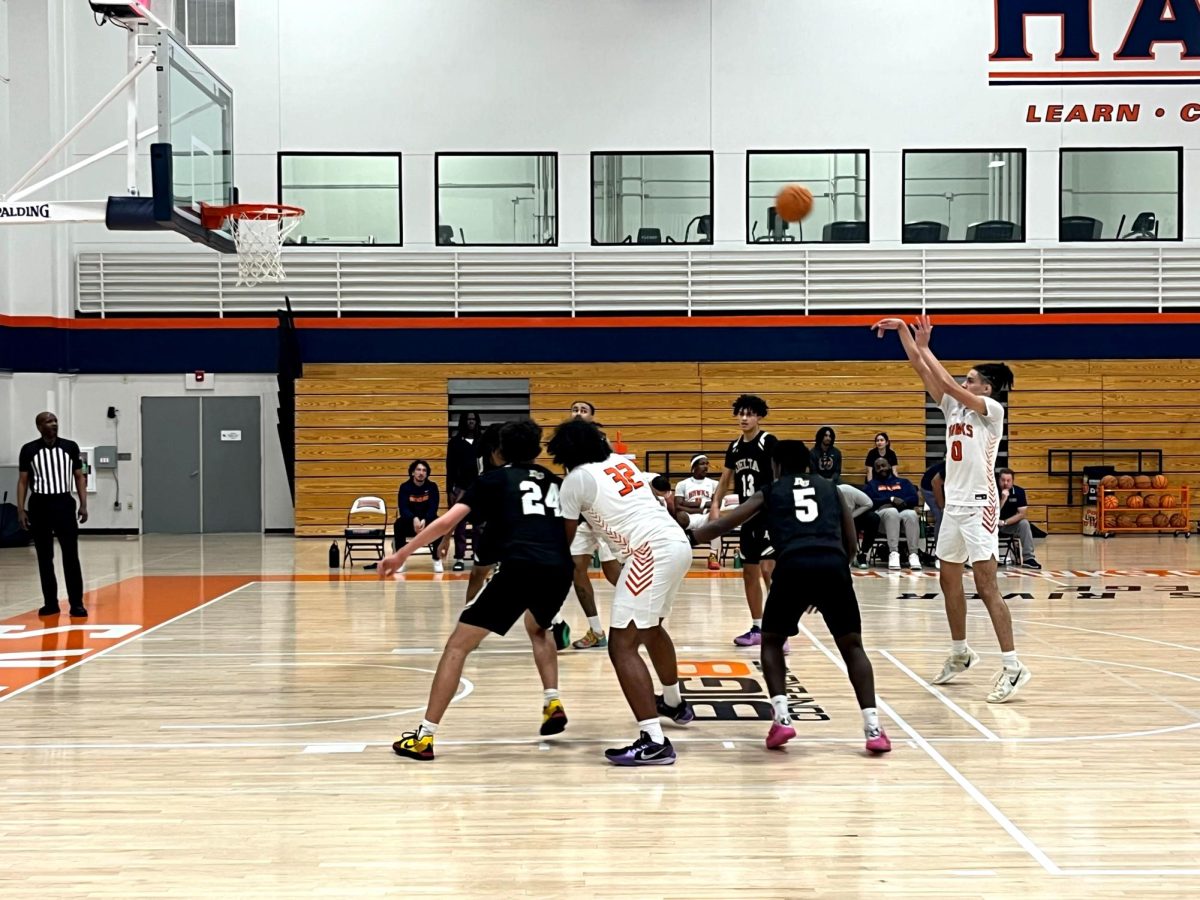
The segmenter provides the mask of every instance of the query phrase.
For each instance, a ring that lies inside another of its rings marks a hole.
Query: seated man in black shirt
[[[562,482],[557,475],[532,461],[540,454],[542,429],[534,422],[527,420],[505,423],[500,434],[500,454],[508,464],[480,476],[451,509],[396,552],[379,563],[382,577],[394,576],[412,552],[449,533],[472,512],[485,521],[490,561],[496,564],[496,572],[481,592],[464,608],[439,660],[423,721],[415,731],[405,733],[392,745],[396,755],[419,760],[434,759],[434,734],[458,687],[467,656],[491,633],[503,635],[522,617],[533,648],[534,660],[544,688],[542,735],[560,734],[568,722],[558,691],[557,653],[551,633],[552,619],[557,615],[572,584],[573,564],[558,500]]]
[[[1005,467],[998,471],[998,483],[1000,490],[1001,515],[1000,522],[1000,534],[1004,536],[1018,535],[1020,541],[1023,567],[1033,569],[1042,569],[1036,558],[1031,524],[1027,517],[1027,500],[1024,489],[1014,484],[1014,471]]]
[[[436,519],[439,506],[439,492],[435,483],[429,478],[430,466],[427,461],[419,459],[411,463],[408,469],[409,480],[401,485],[398,492],[397,516],[393,525],[393,550],[397,549],[407,540],[413,538]],[[439,553],[443,541],[439,538],[430,543],[434,573],[444,572],[442,557]]]
[[[723,517],[688,532],[694,546],[726,533],[762,511],[775,553],[776,567],[763,618],[761,661],[775,716],[766,740],[768,748],[778,748],[795,736],[784,685],[787,672],[782,649],[787,636],[799,634],[798,621],[807,610],[819,609],[841,653],[863,716],[867,750],[874,753],[888,752],[892,747],[878,720],[872,667],[861,641],[861,618],[847,562],[857,549],[856,532],[850,510],[835,485],[824,478],[807,475],[811,460],[808,449],[802,441],[779,441],[772,450],[775,480]]]

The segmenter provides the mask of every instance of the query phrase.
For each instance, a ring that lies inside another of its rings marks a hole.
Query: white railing
[[[139,313],[241,314],[276,310],[286,292],[297,312],[348,315],[417,314],[455,316],[506,313],[565,315],[612,313],[691,315],[721,312],[823,314],[882,309],[1023,312],[1146,310],[1159,312],[1200,307],[1200,246],[1101,244],[1085,247],[980,247],[963,245],[929,248],[751,248],[744,251],[638,249],[513,252],[460,251],[413,252],[360,249],[287,251],[284,284],[236,288],[236,259],[207,252],[80,252],[76,261],[77,311],[103,315]]]

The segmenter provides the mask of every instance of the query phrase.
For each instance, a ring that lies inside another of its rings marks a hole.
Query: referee
[[[89,614],[83,604],[83,582],[78,553],[78,529],[75,503],[70,493],[73,481],[79,498],[78,522],[86,522],[88,517],[86,483],[79,447],[75,442],[58,437],[58,419],[52,412],[40,412],[35,421],[41,438],[23,446],[19,454],[18,516],[21,527],[33,532],[44,604],[39,611],[40,616],[57,616],[60,612],[57,581],[55,576],[53,539],[57,536],[61,549],[71,617],[85,617]]]

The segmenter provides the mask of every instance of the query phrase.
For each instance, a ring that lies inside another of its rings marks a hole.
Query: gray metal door
[[[148,533],[199,533],[201,526],[200,398],[187,397],[146,397],[141,400],[142,472],[142,531]]]
[[[259,397],[204,397],[201,406],[202,527],[203,533],[236,532],[262,533],[261,481],[261,414]]]

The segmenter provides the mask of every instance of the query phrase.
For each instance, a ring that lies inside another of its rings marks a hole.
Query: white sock
[[[670,685],[663,685],[663,699],[667,706],[674,707],[678,707],[682,702],[680,690],[678,683]]]
[[[543,691],[544,697],[544,705],[549,704],[550,700],[555,700],[561,698],[558,689],[546,689]]]
[[[761,629],[762,621],[761,617],[756,619],[752,619],[752,623],[753,627]]]
[[[438,727],[438,723],[423,718],[418,731],[418,736],[425,734],[432,735],[436,734]]]
[[[959,641],[957,640],[952,640],[952,651],[955,655],[962,656],[968,652],[968,645],[966,640]]]
[[[603,633],[603,628],[600,616],[587,616],[589,627],[594,633],[598,635]]]
[[[1002,658],[1004,669],[1009,672],[1015,673],[1020,670],[1021,665],[1017,657],[1016,650],[1002,653]]]
[[[562,615],[561,610],[552,620],[552,625],[559,624],[565,621],[563,614]]]
[[[776,695],[771,697],[771,701],[775,714],[775,721],[781,725],[790,725],[791,723],[786,695]]]
[[[653,742],[660,744],[664,743],[664,736],[659,718],[655,718],[639,721],[638,724],[641,731],[646,733]]]
[[[879,730],[879,722],[877,708],[865,708],[861,710],[864,722],[864,728],[869,731]]]

